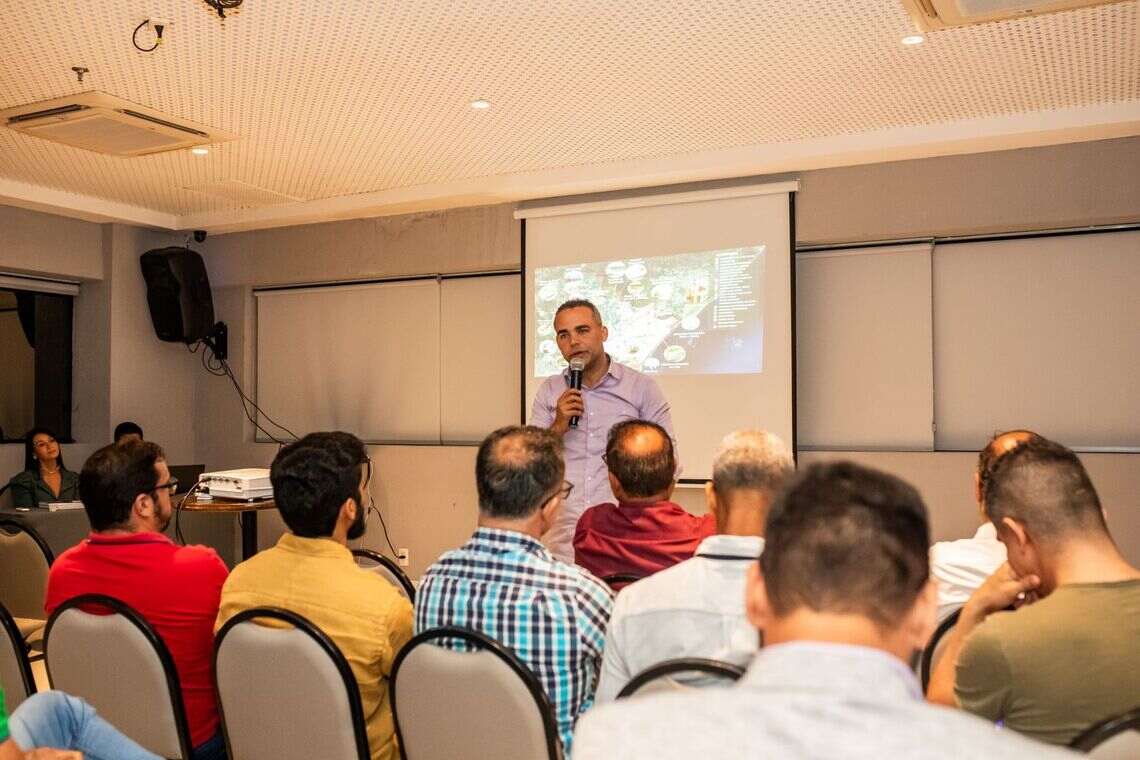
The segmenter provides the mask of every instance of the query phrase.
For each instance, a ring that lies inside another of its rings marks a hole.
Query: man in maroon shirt
[[[229,572],[215,550],[200,546],[177,546],[162,533],[172,517],[171,493],[177,483],[171,479],[162,449],[154,443],[132,441],[99,449],[87,460],[79,477],[79,493],[93,530],[87,539],[56,558],[49,573],[45,609],[49,616],[60,604],[80,594],[97,593],[117,598],[135,609],[153,626],[171,652],[180,681],[194,751],[192,760],[219,760],[226,756],[220,732],[211,666],[214,622],[218,611],[221,588]]]
[[[642,578],[691,557],[702,540],[716,531],[712,515],[695,516],[671,501],[676,467],[672,442],[667,432],[655,423],[643,420],[627,420],[613,426],[608,435],[605,459],[610,484],[619,504],[605,503],[587,509],[577,523],[574,539],[575,562],[601,578],[617,574],[631,574]]]

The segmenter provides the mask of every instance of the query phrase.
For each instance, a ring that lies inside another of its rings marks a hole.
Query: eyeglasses
[[[171,478],[165,483],[154,486],[154,492],[165,489],[168,489],[171,495],[176,494],[179,483],[178,478]]]
[[[564,501],[569,498],[570,495],[573,490],[574,484],[564,480],[563,487],[556,494]]]

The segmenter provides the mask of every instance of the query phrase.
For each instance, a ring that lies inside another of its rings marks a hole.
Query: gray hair
[[[793,459],[786,445],[778,436],[763,430],[750,429],[732,432],[723,439],[714,457],[712,479],[715,490],[722,495],[741,489],[757,490],[769,494],[778,490],[794,470]]]
[[[555,313],[555,318],[564,311],[576,308],[588,308],[591,312],[597,324],[602,325],[603,323],[602,316],[598,308],[589,300],[580,298],[576,298],[563,302],[557,309]]]

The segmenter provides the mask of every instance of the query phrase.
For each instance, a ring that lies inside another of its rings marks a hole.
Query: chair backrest
[[[36,687],[28,657],[26,645],[15,621],[1,603],[0,605],[0,670],[0,684],[3,688],[5,705],[9,713],[16,709],[25,699],[35,693]]]
[[[662,662],[650,667],[633,677],[618,693],[617,699],[626,698],[638,692],[644,693],[668,690],[677,690],[720,683],[726,685],[739,679],[745,672],[743,668],[734,664],[711,659],[699,658],[679,658]],[[679,678],[687,674],[688,678]]]
[[[293,612],[277,608],[264,607],[245,610],[226,621],[215,638],[214,668],[222,725],[230,758],[245,760],[368,760],[370,755],[359,688],[349,664],[332,640],[309,620]]]
[[[85,699],[110,723],[143,747],[163,757],[190,760],[191,746],[178,675],[168,648],[150,624],[136,611],[118,599],[98,594],[88,594],[75,597],[60,605],[48,620],[44,641],[47,670],[52,687]]]
[[[410,601],[414,603],[416,590],[413,583],[397,562],[388,557],[370,549],[358,548],[351,551],[359,567],[376,573],[395,586]]]
[[[1140,756],[1140,706],[1130,711],[1097,724],[1084,732],[1071,742],[1069,746],[1099,760],[1134,760]]]
[[[939,623],[926,647],[923,651],[920,662],[920,671],[922,691],[924,695],[929,685],[931,675],[939,660],[944,652],[948,633],[957,623],[961,613],[961,608],[954,611]]]
[[[54,558],[46,542],[33,528],[15,520],[0,520],[0,601],[14,617],[42,619],[48,573]]]
[[[501,760],[507,758],[559,760],[562,754],[554,713],[538,679],[508,648],[481,633],[466,628],[446,627],[422,632],[409,641],[396,656],[390,683],[391,705],[404,760]],[[448,648],[452,642],[462,642],[468,651]]]

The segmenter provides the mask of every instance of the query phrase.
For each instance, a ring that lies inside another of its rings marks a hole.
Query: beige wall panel
[[[7,206],[0,205],[0,270],[31,274],[49,275],[81,279],[101,279],[103,275],[102,244],[100,225],[89,222]]]
[[[797,197],[797,239],[801,244],[861,241],[998,232],[1140,221],[1140,137],[1119,139],[809,171],[800,174],[801,190]]]
[[[231,234],[208,238],[200,249],[207,253],[211,283],[214,287],[239,284],[260,286],[514,268],[519,265],[521,240],[520,223],[512,218],[513,205],[507,204],[445,211],[342,221]]]

